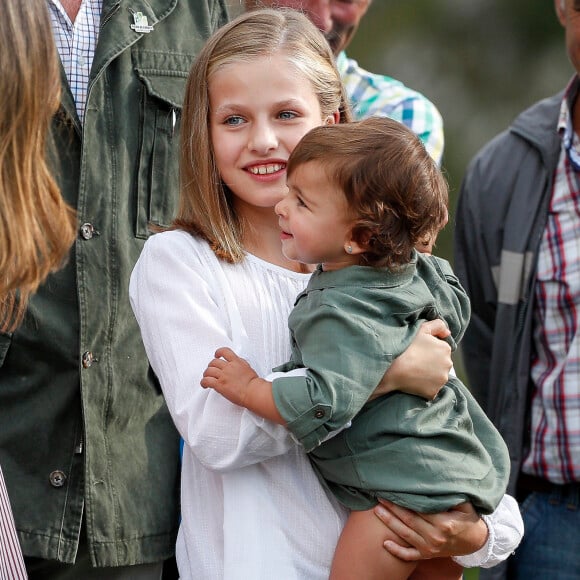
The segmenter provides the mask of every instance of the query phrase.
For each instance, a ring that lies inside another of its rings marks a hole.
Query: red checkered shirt
[[[580,481],[580,337],[579,332],[580,310],[580,138],[573,132],[570,110],[577,96],[579,84],[576,78],[569,86],[563,101],[558,126],[562,139],[562,147],[554,178],[554,183],[547,221],[539,252],[535,293],[534,328],[534,356],[532,361],[531,376],[535,386],[531,404],[531,447],[522,471],[542,477],[557,484]]]

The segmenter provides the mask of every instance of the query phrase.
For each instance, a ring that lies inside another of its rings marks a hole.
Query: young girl
[[[453,339],[458,341],[469,321],[469,301],[446,261],[417,254],[414,248],[421,240],[435,236],[447,217],[447,184],[417,136],[400,123],[387,118],[371,118],[358,123],[315,128],[302,139],[289,158],[287,168],[289,192],[277,205],[284,256],[292,260],[320,265],[299,297],[289,318],[292,347],[292,361],[274,370],[291,372],[269,381],[259,378],[249,365],[229,349],[220,349],[206,371],[200,385],[215,389],[233,402],[275,422],[285,425],[310,453],[314,467],[340,502],[353,511],[340,539],[331,574],[331,580],[387,578],[394,580],[407,578],[417,566],[392,557],[369,541],[378,526],[371,509],[379,496],[419,512],[440,512],[468,500],[483,513],[492,513],[504,495],[509,475],[509,456],[503,440],[467,389],[453,377],[432,402],[397,392],[367,403],[384,373],[384,364],[405,350],[423,320],[439,317],[448,323]],[[431,565],[429,578],[461,578],[461,568],[442,560],[438,572]],[[291,371],[304,370],[300,377]]]
[[[244,14],[217,32],[205,45],[194,65],[187,86],[182,119],[182,200],[176,224],[181,229],[155,234],[147,242],[131,278],[130,296],[152,367],[158,377],[175,424],[185,442],[182,472],[182,519],[175,550],[181,578],[319,580],[328,578],[334,550],[348,513],[322,486],[301,446],[297,444],[286,429],[231,403],[216,392],[199,387],[206,364],[218,347],[225,344],[246,357],[263,374],[290,356],[287,317],[297,294],[305,288],[311,273],[282,254],[275,206],[286,193],[286,162],[296,143],[312,128],[347,117],[343,91],[329,48],[318,30],[301,13],[266,10]],[[413,539],[413,552],[419,546],[424,554],[468,553],[482,546],[488,533],[472,507],[426,518],[405,512],[412,530],[397,515],[399,508],[389,512],[390,527]],[[438,383],[441,365],[431,346],[439,351],[441,341],[419,334],[421,354],[407,364],[400,364],[412,347],[392,366],[385,378],[385,392],[395,384],[415,386],[415,377]],[[432,398],[436,390],[421,383],[417,392]],[[500,544],[493,543],[483,549],[486,554]],[[375,543],[381,548],[382,537],[377,533]],[[406,550],[405,546],[389,546],[393,550]],[[400,372],[411,365],[413,372]]]
[[[45,150],[49,124],[59,102],[59,77],[58,60],[52,36],[45,0],[30,0],[23,2],[0,0],[0,44],[0,93],[2,100],[0,111],[0,332],[11,332],[21,320],[29,296],[50,273],[60,266],[74,239],[74,218],[72,210],[65,204],[47,168]],[[27,577],[22,554],[16,533],[12,511],[2,471],[0,467],[0,579],[20,580]]]
[[[48,169],[45,155],[49,124],[58,106],[60,92],[58,59],[44,2],[14,2],[1,0],[0,36],[4,49],[0,51],[0,93],[2,97],[0,136],[0,331],[13,331],[21,319],[29,297],[49,273],[60,267],[75,237],[74,213],[65,203]]]

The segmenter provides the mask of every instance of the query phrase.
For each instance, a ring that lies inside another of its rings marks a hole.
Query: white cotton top
[[[182,477],[182,520],[176,547],[177,561],[181,579],[234,579],[271,580],[274,576],[288,580],[326,580],[335,547],[347,513],[327,495],[314,473],[304,452],[291,438],[285,428],[271,423],[231,403],[214,391],[198,386],[203,373],[218,347],[229,346],[246,359],[261,376],[267,375],[275,365],[285,362],[290,354],[287,318],[297,295],[306,285],[309,275],[291,272],[251,256],[235,265],[218,262],[206,243],[179,230],[154,235],[147,242],[131,277],[130,296],[151,364],[159,379],[172,416],[185,442]],[[233,335],[226,300],[235,301],[244,330]],[[227,284],[228,297],[222,289]]]
[[[243,262],[231,265],[217,260],[206,243],[180,230],[155,234],[147,242],[131,276],[130,297],[152,368],[158,377],[173,420],[185,442],[182,473],[182,519],[175,553],[181,579],[228,580],[270,580],[275,577],[287,580],[325,580],[347,512],[325,490],[312,469],[303,448],[294,441],[284,427],[269,422],[233,404],[214,391],[199,386],[202,374],[217,348],[227,345],[249,362],[260,376],[267,376],[273,367],[286,361],[291,355],[287,319],[296,297],[307,284],[309,275],[292,272],[249,255]],[[490,533],[490,540],[473,566],[504,559],[519,541]],[[497,526],[500,531],[514,526]]]

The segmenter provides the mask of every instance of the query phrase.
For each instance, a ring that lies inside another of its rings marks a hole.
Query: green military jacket
[[[78,212],[78,237],[65,268],[48,279],[31,302],[23,325],[12,335],[0,333],[0,461],[6,480],[22,545],[25,555],[74,562],[83,512],[85,512],[91,558],[100,567],[160,561],[173,553],[178,521],[179,480],[178,437],[148,363],[128,298],[129,276],[149,232],[148,223],[170,224],[178,196],[178,150],[181,107],[188,70],[206,37],[227,20],[225,0],[104,0],[100,31],[89,84],[84,126],[81,127],[64,71],[62,75],[62,105],[53,122],[54,166],[64,197]],[[147,33],[133,31],[134,12],[142,12],[153,30]]]

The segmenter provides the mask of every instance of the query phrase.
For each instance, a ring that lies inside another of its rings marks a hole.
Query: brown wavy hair
[[[395,268],[406,263],[411,259],[413,248],[435,237],[448,221],[448,183],[416,134],[399,122],[386,118],[372,117],[362,121],[341,125],[329,125],[312,129],[298,144],[288,159],[287,174],[291,175],[299,166],[312,161],[319,164],[332,184],[343,192],[354,220],[353,237],[366,251],[360,256],[364,265]]]
[[[59,64],[45,0],[28,0],[24,1],[0,0],[0,79],[1,104],[0,109],[0,331],[13,331],[22,318],[29,298],[48,274],[61,266],[75,237],[74,213],[65,203],[47,165],[46,151],[51,119],[58,106],[60,94]]]
[[[323,119],[339,110],[341,123],[351,119],[346,96],[328,44],[318,29],[300,12],[287,9],[264,9],[244,13],[221,28],[208,40],[191,69],[187,84],[182,116],[180,171],[180,204],[173,226],[183,229],[206,240],[219,258],[232,263],[241,261],[244,256],[242,237],[244,225],[235,213],[231,203],[232,194],[222,181],[216,166],[209,130],[209,106],[208,81],[213,73],[221,67],[238,62],[249,62],[264,55],[283,54],[311,83],[319,101]]]

